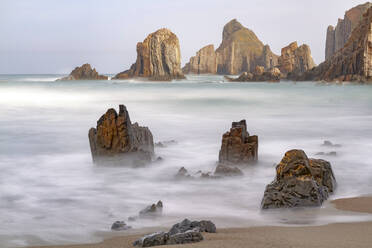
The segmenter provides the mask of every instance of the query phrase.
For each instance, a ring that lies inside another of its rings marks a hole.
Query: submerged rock
[[[163,204],[162,201],[159,200],[156,204],[154,203],[148,206],[139,212],[139,216],[142,217],[154,217],[162,215],[163,208]]]
[[[218,164],[215,170],[214,175],[221,176],[242,176],[243,174],[243,173],[239,168],[227,165],[222,164]]]
[[[225,80],[226,79],[231,82],[279,82],[281,77],[281,73],[279,69],[277,68],[272,68],[266,71],[265,71],[264,67],[258,65],[253,73],[245,72],[241,74],[238,78],[233,78],[225,76]]]
[[[336,186],[336,182],[330,163],[324,160],[318,159],[308,159],[304,151],[300,150],[289,150],[285,155],[281,161],[276,167],[276,172],[277,172],[275,180],[266,187],[263,199],[261,205],[262,209],[277,208],[285,208],[302,207],[319,206],[327,199],[329,194],[333,192]]]
[[[258,136],[254,135],[251,137],[247,131],[246,120],[242,120],[239,122],[233,122],[230,131],[223,134],[221,148],[219,154],[219,164],[241,164],[245,165],[255,163],[258,159]]]
[[[95,68],[92,69],[90,64],[86,63],[79,67],[76,67],[69,75],[69,76],[59,79],[57,79],[57,81],[61,81],[80,80],[108,80],[108,77],[103,75],[99,75]]]
[[[170,230],[169,232],[158,232],[151,234],[145,236],[138,240],[133,243],[134,246],[145,247],[155,246],[162,245],[170,245],[191,243],[198,242],[202,241],[203,239],[201,232],[205,232],[216,233],[216,226],[210,221],[204,221],[206,220],[198,221],[191,221],[186,219],[179,223],[175,224]]]
[[[173,79],[181,79],[185,78],[181,69],[181,55],[179,41],[176,35],[168,29],[163,28],[147,36],[147,37],[144,41],[137,44],[137,59],[135,64],[133,64],[129,70],[117,74],[113,79],[125,79],[135,77],[145,77],[157,81],[169,81]]]
[[[127,110],[124,105],[119,105],[119,113],[117,113],[115,109],[111,108],[97,121],[97,127],[89,129],[89,139],[92,156],[95,163],[121,165],[130,165],[134,166],[143,165],[150,161],[154,153],[154,146],[152,132],[146,127],[141,127],[136,123],[132,124]]]
[[[193,177],[190,175],[185,167],[181,167],[175,176],[176,178],[181,179],[189,179]]]
[[[322,146],[333,147],[341,147],[341,145],[339,144],[333,144],[331,141],[325,140],[322,145]]]
[[[131,226],[129,226],[123,221],[117,221],[113,223],[111,227],[111,230],[118,231],[127,230],[131,228]]]

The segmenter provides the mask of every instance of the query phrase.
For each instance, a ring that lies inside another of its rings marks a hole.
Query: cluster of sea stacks
[[[206,74],[241,75],[237,78],[226,77],[227,81],[250,82],[261,81],[278,82],[282,79],[298,81],[345,81],[368,82],[372,81],[372,34],[371,24],[372,20],[372,4],[368,2],[351,9],[345,13],[344,19],[339,19],[336,27],[329,26],[327,30],[325,54],[326,60],[318,66],[314,64],[309,46],[305,44],[298,46],[296,41],[281,49],[280,56],[273,53],[268,45],[264,45],[258,38],[253,31],[245,27],[235,19],[232,20],[223,27],[222,41],[219,47],[215,50],[213,45],[208,45],[200,49],[195,56],[191,57],[188,63],[181,69],[181,54],[179,41],[176,35],[167,29],[163,28],[147,36],[145,40],[137,44],[137,60],[129,69],[118,74],[111,79],[145,78],[155,81],[168,81],[185,78],[184,74]],[[70,75],[59,80],[108,80],[106,76],[99,75],[88,63],[82,66],[75,68]]]

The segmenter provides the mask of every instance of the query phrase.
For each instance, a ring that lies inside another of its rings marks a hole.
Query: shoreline
[[[344,247],[369,247],[372,242],[372,221],[365,222],[333,223],[324,225],[312,226],[259,226],[243,228],[220,228],[216,234],[203,233],[204,241],[192,244],[178,245],[178,247],[227,247],[231,248],[240,247],[250,247],[261,248],[276,247],[280,248],[295,247],[335,247],[339,248]],[[138,232],[126,233],[115,233],[103,235],[104,240],[98,243],[66,245],[30,246],[27,248],[112,248],[126,248],[133,247],[132,243],[147,233],[143,230],[138,230]],[[338,211],[348,211],[372,214],[372,196],[359,196],[361,197],[343,198],[337,199],[330,202]]]

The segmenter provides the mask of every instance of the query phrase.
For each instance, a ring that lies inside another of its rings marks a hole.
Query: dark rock
[[[172,235],[170,235],[168,240],[166,244],[169,245],[182,244],[199,242],[203,240],[204,239],[202,235],[199,231],[187,231],[183,233],[179,233]]]
[[[118,231],[127,230],[131,228],[131,226],[129,226],[123,221],[117,221],[113,223],[111,227],[111,230]]]
[[[173,140],[167,140],[169,141],[164,141],[155,143],[155,147],[164,148],[169,146],[170,145],[177,144],[177,141]]]
[[[328,198],[328,194],[333,192],[336,185],[336,182],[331,167],[330,163],[324,160],[312,159],[309,160],[306,155],[302,150],[289,150],[285,155],[276,168],[277,175],[274,181],[267,186],[264,195],[261,205],[262,209],[277,208],[308,207],[313,206],[319,206]]]
[[[163,208],[163,204],[162,201],[159,201],[155,204],[153,204],[148,206],[144,209],[139,212],[139,216],[142,217],[154,217],[162,215]]]
[[[124,105],[119,105],[119,114],[113,108],[109,109],[97,122],[97,127],[89,129],[89,139],[92,156],[95,163],[102,163],[118,165],[124,165],[129,164],[135,166],[142,166],[151,161],[154,151],[153,137],[151,131],[146,127],[141,127],[136,123],[132,124],[127,110]]]
[[[185,178],[189,179],[193,176],[190,175],[185,167],[181,167],[175,176],[177,178],[181,179],[185,179]]]
[[[150,234],[145,236],[140,239],[135,241],[133,244],[134,246],[145,247],[157,246],[162,245],[166,245],[168,240],[169,240],[169,234],[164,232],[158,232],[156,233]]]
[[[57,80],[57,81],[61,81],[80,80],[108,80],[108,77],[103,75],[99,75],[96,69],[92,69],[90,64],[85,64],[80,67],[77,67],[71,72],[69,76]]]
[[[317,155],[332,156],[337,156],[337,152],[333,151],[327,153],[323,152],[319,152],[314,155]]]
[[[243,174],[243,173],[239,168],[230,166],[228,165],[218,164],[218,165],[215,170],[214,175],[227,176],[242,176]]]
[[[233,122],[230,131],[225,133],[222,138],[222,143],[221,148],[219,154],[219,162],[222,164],[245,164],[243,165],[254,163],[258,160],[258,138],[256,135],[250,136],[247,131],[246,120],[242,120],[239,122]]]
[[[228,81],[233,82],[279,82],[281,77],[281,73],[279,69],[277,68],[272,68],[266,71],[265,72],[264,67],[258,65],[253,73],[248,72],[244,72],[237,78],[233,78],[226,76],[225,77]]]
[[[323,144],[322,145],[322,146],[335,147],[341,147],[341,145],[339,144],[333,144],[331,141],[325,140]]]
[[[189,231],[207,232],[210,233],[216,233],[216,227],[214,223],[210,221],[205,220],[199,221],[191,221],[187,219],[184,219],[183,221],[172,226],[172,227],[169,232],[170,236],[179,233],[183,233]]]

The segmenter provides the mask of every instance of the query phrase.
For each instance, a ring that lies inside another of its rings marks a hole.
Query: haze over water
[[[288,149],[303,149],[309,157],[323,158],[331,162],[338,184],[337,192],[330,199],[372,194],[372,124],[372,87],[360,85],[319,85],[315,83],[225,83],[222,76],[188,76],[188,80],[169,83],[130,81],[89,81],[53,82],[58,75],[29,76],[25,75],[11,76],[1,75],[0,80],[0,220],[0,241],[5,247],[35,244],[87,242],[97,241],[96,232],[109,230],[112,223],[117,220],[125,220],[149,204],[162,199],[164,206],[164,217],[153,220],[143,220],[127,223],[134,228],[157,226],[168,226],[186,217],[193,219],[212,219],[220,227],[264,225],[321,224],[339,221],[367,220],[365,215],[335,212],[327,202],[322,208],[264,213],[260,211],[260,204],[265,187],[275,177],[275,165]],[[118,109],[119,104],[126,104],[132,121],[149,127],[153,134],[155,142],[173,140],[178,143],[162,148],[155,147],[155,154],[162,157],[163,161],[151,164],[147,168],[99,167],[92,163],[88,140],[88,131],[108,108]],[[216,165],[222,136],[230,127],[232,121],[246,119],[249,133],[259,135],[259,164],[244,169],[245,177],[228,179],[179,181],[173,178],[182,165],[191,173],[213,171]],[[324,140],[343,145],[337,149],[320,146]],[[315,156],[316,152],[336,151],[338,156]]]

